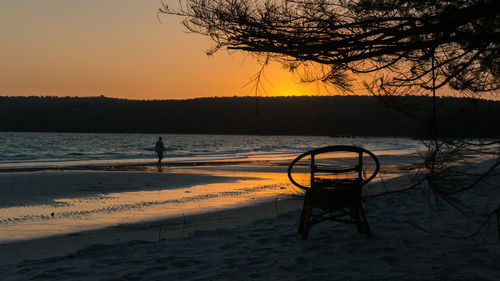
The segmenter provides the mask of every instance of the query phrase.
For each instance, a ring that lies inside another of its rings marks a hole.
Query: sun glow
[[[308,83],[301,81],[301,78],[299,74],[290,72],[283,69],[282,65],[276,62],[272,62],[266,65],[260,76],[259,84],[257,85],[257,81],[252,81],[248,83],[246,90],[253,90],[254,94],[256,89],[259,95],[266,96],[298,96],[325,95],[338,94],[334,89],[325,88],[325,85],[319,82],[312,82]]]
[[[262,68],[260,59],[244,53],[230,53],[222,51],[208,57],[204,51],[213,45],[208,38],[184,33],[184,27],[174,17],[161,17],[161,24],[152,12],[159,8],[161,2],[124,0],[120,1],[119,12],[113,1],[88,0],[83,2],[67,1],[61,6],[52,0],[50,5],[43,1],[0,1],[0,36],[3,40],[0,49],[0,95],[21,96],[101,96],[135,99],[182,99],[213,96],[252,96],[256,94],[264,96],[330,95],[338,92],[330,91],[315,83],[302,83],[299,75],[289,72],[278,63],[269,63],[264,69],[258,88],[252,79]]]
[[[273,89],[270,94],[274,96],[293,96],[312,95],[316,93],[312,93],[305,87],[301,87],[298,85],[294,84],[292,85],[288,84],[288,85],[284,84],[273,88]]]

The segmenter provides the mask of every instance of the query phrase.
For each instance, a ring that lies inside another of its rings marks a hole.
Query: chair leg
[[[364,230],[365,233],[367,238],[371,238],[372,236],[370,228],[367,221],[366,217],[364,213],[364,210],[361,204],[359,205],[359,209],[362,219],[362,223]]]
[[[305,221],[306,214],[307,212],[306,210],[308,206],[308,203],[307,196],[304,200],[304,202],[302,210],[298,227],[298,234],[299,234],[303,233]]]
[[[360,214],[360,210],[357,204],[356,205],[347,208],[349,209],[351,218],[353,219],[357,227],[358,234],[359,233],[364,233],[364,231]]]
[[[372,237],[371,231],[366,218],[361,202],[355,203],[346,208],[348,209],[347,215],[350,215],[355,222],[357,229],[359,233],[364,233],[368,239]],[[308,239],[308,235],[311,227],[311,220],[313,205],[310,199],[306,193],[298,227],[298,234],[301,234],[303,239],[306,240]]]
[[[311,221],[310,221],[312,213],[312,205],[310,204],[309,203],[305,209],[305,212],[303,225],[302,234],[302,238],[305,240],[307,240],[311,225]]]

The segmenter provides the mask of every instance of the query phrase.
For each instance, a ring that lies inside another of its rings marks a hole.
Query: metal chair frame
[[[298,233],[302,235],[303,239],[307,239],[312,225],[326,221],[332,221],[352,224],[356,224],[358,232],[363,233],[368,237],[371,237],[371,233],[361,202],[362,186],[368,183],[378,174],[380,167],[378,159],[373,153],[363,148],[355,146],[338,145],[334,145],[311,150],[300,155],[291,162],[288,168],[288,177],[293,184],[305,191],[304,203],[298,227]],[[357,164],[351,167],[343,168],[324,168],[317,166],[315,157],[319,154],[328,153],[331,152],[351,152],[359,154]],[[293,168],[299,161],[307,156],[311,156],[310,165],[310,186],[306,187],[296,182],[292,175]],[[364,154],[369,155],[375,164],[375,169],[371,175],[367,178],[363,180],[363,158]],[[346,173],[355,173],[357,178],[351,179],[322,179],[316,176],[323,174],[332,175],[348,174]],[[319,210],[321,213],[315,213],[314,210]]]

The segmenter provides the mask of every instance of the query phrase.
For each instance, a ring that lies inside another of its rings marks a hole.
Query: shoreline
[[[233,191],[238,186],[247,187],[253,178],[260,180],[274,177],[268,184],[274,182],[290,184],[285,173],[289,162],[282,159],[267,160],[263,161],[248,161],[236,163],[232,161],[193,163],[182,163],[178,165],[167,165],[160,173],[155,165],[132,165],[59,167],[51,169],[39,169],[0,173],[0,180],[12,176],[14,185],[24,189],[26,194],[36,194],[36,201],[29,201],[33,204],[49,203],[62,196],[83,197],[94,197],[100,194],[109,194],[115,192],[142,192],[166,189],[170,191],[188,192],[189,196],[196,196],[190,188],[196,188],[200,186],[208,186],[212,183],[224,185]],[[2,255],[0,262],[30,258],[30,252],[34,254],[31,258],[49,257],[52,253],[43,254],[44,250],[29,250],[42,243],[41,249],[49,249],[51,245],[56,245],[55,240],[60,239],[67,240],[67,247],[63,247],[56,253],[64,253],[64,249],[75,250],[79,247],[88,246],[90,241],[96,241],[82,237],[100,237],[100,233],[108,235],[117,229],[135,229],[134,225],[142,229],[145,225],[177,224],[174,222],[182,217],[202,221],[196,218],[205,216],[214,217],[213,221],[220,220],[217,224],[226,225],[227,216],[232,213],[243,213],[247,223],[260,218],[268,217],[268,215],[259,211],[256,205],[262,205],[263,210],[271,210],[277,207],[278,202],[287,206],[279,209],[290,210],[289,204],[295,204],[293,209],[300,209],[302,203],[286,203],[298,201],[292,190],[281,187],[279,192],[271,191],[264,196],[256,197],[251,194],[238,201],[221,205],[216,204],[208,208],[201,208],[197,207],[180,212],[160,215],[156,218],[149,218],[139,219],[134,222],[128,222],[118,221],[107,226],[95,227],[91,230],[75,231],[59,235],[56,231],[44,238],[32,238],[0,242],[0,252],[9,253]],[[34,189],[38,183],[53,183],[61,180],[61,188],[53,187],[47,191],[48,195],[39,194]],[[128,234],[124,231],[122,240],[127,239],[144,239],[150,236],[157,237],[158,233],[150,230],[143,230],[150,234],[144,235],[139,232],[139,237],[133,238],[134,231]],[[387,172],[396,172],[403,176],[398,179],[400,185],[407,180],[408,169],[400,165],[397,169],[389,168]],[[80,187],[68,188],[75,184],[94,185],[90,180],[102,182],[101,187],[95,186],[96,190],[78,191]],[[41,221],[42,227],[45,222],[50,222],[49,212],[55,212],[55,219],[62,214],[56,207],[55,211],[47,211],[46,216],[49,220]],[[382,183],[374,185],[374,189],[370,190],[371,194],[383,191]],[[34,176],[43,176],[40,180],[36,179],[23,183],[24,179]],[[15,248],[27,249],[24,254],[20,251],[17,259]],[[102,238],[107,242],[112,243],[117,242],[111,238]],[[212,229],[200,225],[199,230]],[[29,183],[34,181],[35,186],[30,188]],[[167,236],[171,236],[168,231],[162,233]],[[104,175],[111,178],[107,179],[99,177]],[[28,202],[21,198],[18,202]],[[71,243],[78,246],[70,247]],[[288,196],[293,199],[285,200]],[[16,204],[11,200],[10,204]]]
[[[134,168],[125,170],[66,170],[11,173],[0,174],[0,185],[9,188],[3,189],[0,204],[2,215],[0,219],[0,242],[5,242],[30,239],[45,236],[76,232],[106,227],[111,225],[134,223],[191,213],[206,212],[238,204],[243,206],[290,192],[286,187],[284,175],[273,170],[254,172],[203,170],[180,170],[166,169],[161,172],[147,171],[138,171]]]
[[[25,260],[37,260],[66,254],[97,243],[112,244],[133,240],[155,242],[159,240],[189,237],[197,231],[207,231],[222,228],[237,228],[242,227],[257,220],[268,218],[272,219],[292,211],[297,211],[301,209],[303,203],[302,198],[287,190],[285,194],[265,197],[248,200],[242,204],[229,204],[218,207],[184,212],[177,214],[165,215],[161,217],[141,220],[128,223],[119,222],[111,225],[94,229],[61,234],[54,234],[44,237],[2,242],[0,244],[0,264],[16,263]],[[396,186],[402,188],[410,183],[410,178],[407,174],[370,185],[370,190],[365,190],[366,195],[384,192],[387,185]],[[225,184],[232,185],[231,181]]]
[[[299,209],[303,206],[300,199],[290,197],[277,200],[267,200],[246,206],[235,206],[217,209],[209,212],[196,213],[188,215],[180,215],[167,218],[135,223],[119,224],[103,228],[67,234],[57,235],[41,238],[4,243],[0,243],[0,264],[14,264],[26,260],[37,260],[66,254],[97,243],[102,244],[114,244],[134,240],[155,242],[159,240],[190,237],[195,231],[206,231],[221,228],[229,228],[240,227],[262,218],[272,218],[280,214]]]
[[[195,168],[202,167],[219,168],[223,166],[236,166],[240,165],[253,166],[265,166],[270,167],[275,166],[288,167],[288,165],[298,154],[287,154],[260,156],[233,158],[207,159],[190,160],[185,157],[173,160],[167,157],[163,162],[162,169],[175,168]],[[53,171],[70,170],[75,171],[79,170],[102,171],[140,171],[157,172],[158,168],[155,163],[156,159],[149,161],[134,162],[133,160],[125,163],[113,162],[107,163],[103,159],[103,163],[89,164],[71,164],[71,163],[40,166],[28,167],[18,166],[4,167],[0,166],[0,174],[5,173],[30,172],[43,171]],[[389,151],[384,154],[382,150],[378,155],[380,161],[391,162],[380,169],[404,170],[407,171],[415,168],[415,161],[418,161],[422,158],[416,152],[412,153],[407,153],[395,154]]]
[[[381,196],[365,196],[364,206],[373,237],[368,239],[351,225],[332,223],[321,223],[313,227],[308,240],[304,240],[296,233],[302,201],[299,197],[285,196],[253,201],[251,205],[234,205],[221,207],[210,212],[202,212],[134,223],[118,224],[105,228],[37,239],[0,244],[0,274],[7,280],[26,280],[37,279],[60,280],[118,279],[189,280],[322,280],[499,280],[500,245],[495,228],[487,228],[469,239],[450,239],[418,230],[411,223],[451,236],[462,237],[471,234],[482,220],[467,217],[446,205],[437,215],[430,217],[424,188],[419,187]],[[496,173],[475,192],[465,192],[460,198],[479,211],[496,203],[500,190],[494,188],[500,180],[500,175]],[[368,190],[375,193],[401,189],[410,182],[411,172],[375,183]],[[218,173],[209,167],[189,172]],[[230,169],[236,174],[241,167],[235,166]]]

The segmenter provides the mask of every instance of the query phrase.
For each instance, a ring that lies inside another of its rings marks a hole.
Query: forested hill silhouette
[[[320,135],[337,136],[397,136],[424,137],[430,134],[424,123],[431,118],[432,101],[430,97],[393,97],[392,104],[407,105],[396,110],[388,106],[371,96],[310,96],[288,97],[220,97],[183,100],[157,100],[145,101],[108,98],[102,96],[85,98],[73,97],[0,97],[0,131],[76,132],[145,133],[256,134]],[[440,136],[459,137],[499,137],[500,102],[494,101],[454,98],[438,98],[438,127]],[[424,122],[408,116],[413,115]]]

